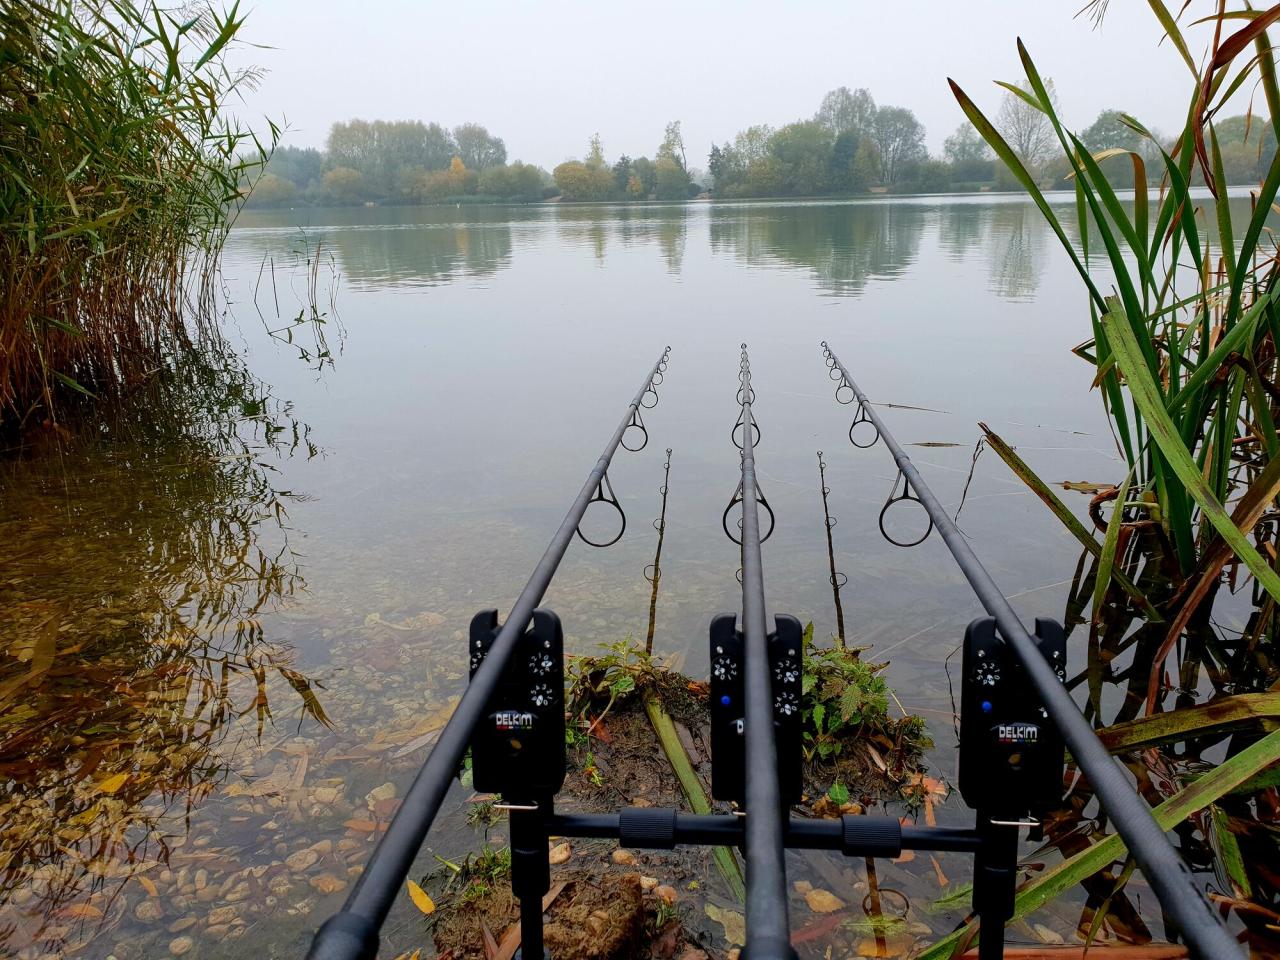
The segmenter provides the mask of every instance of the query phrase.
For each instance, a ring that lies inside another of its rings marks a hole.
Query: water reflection
[[[713,251],[730,253],[752,267],[773,262],[808,268],[820,290],[839,296],[858,295],[871,279],[890,279],[901,275],[917,257],[928,214],[926,209],[918,205],[873,203],[829,205],[714,207],[710,213],[710,240]]]
[[[305,428],[240,367],[213,367],[193,356],[182,364],[183,375],[136,395],[110,418],[99,439],[88,444],[46,440],[57,449],[28,449],[0,465],[0,759],[0,937],[7,950],[72,955],[126,916],[124,885],[131,878],[150,891],[172,850],[187,843],[186,822],[194,807],[231,774],[237,738],[259,739],[286,691],[291,712],[327,722],[313,685],[291,667],[290,649],[267,634],[261,618],[305,586],[289,543],[288,506],[297,496],[274,488],[273,457],[316,453]],[[141,905],[135,917],[145,920],[151,907]]]
[[[570,246],[588,247],[598,263],[603,264],[610,240],[615,241],[624,248],[634,248],[649,244],[656,244],[670,273],[678,275],[683,267],[689,221],[699,215],[697,210],[684,205],[556,205],[554,213],[558,239]]]

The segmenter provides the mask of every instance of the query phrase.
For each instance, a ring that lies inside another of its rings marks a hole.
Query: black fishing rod
[[[741,464],[740,484],[734,500],[741,502],[742,633],[744,638],[743,733],[745,741],[745,810],[744,841],[746,865],[746,942],[743,953],[752,960],[789,960],[795,956],[790,944],[784,853],[784,833],[786,818],[778,776],[778,753],[774,725],[775,709],[771,659],[769,655],[761,547],[759,507],[763,504],[770,515],[769,535],[773,527],[773,515],[759,489],[755,468],[754,448],[761,436],[751,408],[754,400],[749,359],[745,342],[741,352],[738,398],[741,406],[740,417],[731,435],[741,428]]]
[[[643,439],[626,449],[641,450],[649,438],[639,408],[651,409],[658,401],[656,386],[662,382],[671,347],[666,348],[643,382],[500,629],[496,633],[455,710],[340,911],[320,927],[307,954],[308,960],[372,960],[377,953],[380,929],[422,845],[477,728],[518,644],[534,619],[534,611],[542,599],[575,533],[587,543],[603,546],[617,541],[625,528],[625,517],[607,476],[611,460],[628,430],[639,429]],[[614,538],[598,545],[589,540],[578,529],[586,511],[593,502],[606,502],[618,512],[622,528]]]
[[[1045,713],[1064,738],[1078,767],[1087,775],[1097,797],[1194,956],[1211,960],[1241,957],[1241,948],[1201,893],[1196,880],[1153,816],[1150,808],[1134,788],[1124,767],[1109,754],[1045,657],[1040,626],[1034,639],[947,513],[845,367],[824,341],[821,345],[832,380],[839,381],[836,392],[840,403],[857,401],[858,407],[849,434],[854,445],[867,449],[883,438],[897,465],[898,475],[880,517],[880,529],[890,541],[906,547],[923,541],[935,527],[998,631],[987,636],[990,643],[1007,643],[1025,680],[1029,681]],[[885,532],[884,517],[891,506],[904,500],[917,502],[926,510],[931,524],[925,535],[912,543],[895,541]],[[1023,823],[1005,823],[988,818],[984,825],[981,808],[979,830],[994,836],[994,845],[1007,847],[1009,836],[999,837],[999,830],[1015,829]],[[980,927],[980,957],[999,956],[1002,948],[994,934],[985,918]],[[855,429],[864,423],[875,429],[875,436],[868,438],[865,428],[855,437]],[[962,793],[965,789],[962,751]],[[975,895],[975,909],[984,912]],[[990,702],[981,702],[982,709],[990,709]],[[849,400],[840,396],[847,388]],[[1012,908],[1011,894],[1005,906]]]

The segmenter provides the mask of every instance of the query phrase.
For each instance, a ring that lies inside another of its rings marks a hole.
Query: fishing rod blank
[[[638,427],[644,432],[638,408],[651,409],[659,400],[655,386],[662,382],[670,351],[668,346],[650,371],[582,487],[471,679],[455,710],[340,911],[324,923],[314,937],[307,960],[372,960],[377,953],[380,929],[433,822],[476,730],[517,646],[533,620],[534,613],[573,538],[591,502],[609,502],[626,521],[608,480],[608,467],[627,430]]]
[[[756,479],[754,449],[761,436],[751,408],[754,400],[749,359],[744,342],[741,355],[738,397],[742,408],[733,435],[741,428],[741,442],[734,438],[741,451],[741,479],[734,499],[741,501],[742,625],[743,642],[741,731],[744,742],[743,795],[746,813],[744,840],[746,864],[746,942],[743,953],[752,960],[790,960],[796,956],[790,945],[784,854],[785,811],[779,779],[779,754],[775,731],[775,679],[766,620],[759,507],[764,502]],[[799,689],[799,639],[791,636],[789,645],[795,652],[795,686]],[[776,634],[793,633],[786,621],[799,625],[793,618],[779,618]],[[720,617],[712,624],[713,646],[718,625],[725,621]],[[771,533],[774,515],[769,509]],[[800,703],[796,697],[796,721]]]
[[[1131,783],[1124,767],[1109,754],[1026,628],[943,507],[844,366],[824,341],[821,346],[832,379],[838,382],[837,399],[844,403],[858,402],[858,410],[849,434],[856,447],[870,447],[883,438],[899,469],[892,493],[881,515],[882,532],[885,512],[903,498],[917,502],[927,511],[931,525],[922,540],[936,527],[981,604],[994,620],[1003,641],[1008,644],[1026,680],[1030,682],[1044,710],[1063,736],[1077,765],[1087,775],[1097,797],[1194,956],[1211,960],[1241,957],[1241,949],[1199,890],[1197,882]],[[981,927],[980,956],[999,955],[1000,944],[991,942],[985,922]],[[840,393],[847,389],[851,396],[846,401]]]

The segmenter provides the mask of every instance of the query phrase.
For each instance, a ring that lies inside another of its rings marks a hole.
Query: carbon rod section
[[[670,353],[669,345],[650,371],[626,411],[508,615],[481,666],[476,671],[432,751],[416,777],[341,910],[317,932],[307,956],[309,960],[371,960],[377,951],[377,932],[386,917],[446,795],[474,731],[514,649],[518,636],[525,630],[552,579],[623,437]]]
[[[901,473],[914,490],[984,609],[994,618],[1004,639],[1009,643],[1054,723],[1061,731],[1078,766],[1083,770],[1106,812],[1194,956],[1210,960],[1242,957],[1242,950],[1199,889],[1196,880],[1153,817],[1149,806],[1135,790],[1124,767],[1109,754],[1026,630],[1019,617],[920,474],[844,366],[824,340],[822,347],[887,445]]]
[[[746,943],[743,950],[748,960],[787,960],[795,956],[790,946],[784,850],[784,810],[781,802],[773,714],[772,684],[768,651],[757,486],[754,455],[756,435],[752,410],[753,397],[749,357],[743,343],[740,368],[742,420],[741,479],[742,515],[741,547],[744,650],[745,815],[744,839],[746,867]]]

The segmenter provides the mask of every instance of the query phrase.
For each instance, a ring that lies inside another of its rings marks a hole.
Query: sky
[[[909,6],[888,1],[699,3],[648,0],[644,3],[566,0],[449,3],[402,0],[256,0],[241,36],[257,46],[238,50],[236,62],[259,64],[266,75],[234,111],[259,130],[264,116],[287,125],[284,144],[322,147],[331,122],[347,119],[419,119],[451,126],[474,120],[505,140],[509,157],[551,168],[566,159],[583,156],[590,135],[600,133],[607,157],[653,155],[669,120],[681,120],[690,166],[704,168],[709,147],[756,123],[778,125],[812,116],[825,92],[840,86],[868,88],[879,103],[909,107],[925,123],[929,150],[940,153],[944,139],[964,119],[945,81],[952,76],[987,112],[995,112],[1002,91],[990,81],[1022,79],[1015,38],[1022,37],[1042,73],[1055,79],[1067,124],[1082,129],[1104,108],[1123,108],[1154,129],[1178,129],[1190,97],[1190,74],[1141,0],[1113,0],[1101,28],[1078,13],[1086,0],[917,0]],[[1200,27],[1189,35],[1196,56],[1208,38]]]

